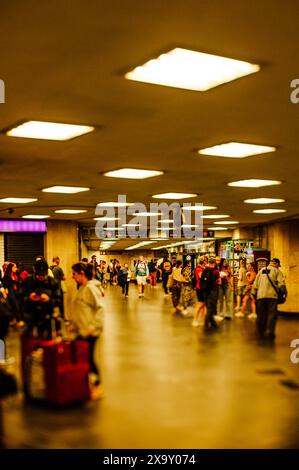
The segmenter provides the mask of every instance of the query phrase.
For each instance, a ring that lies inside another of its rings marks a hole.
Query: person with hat
[[[21,293],[23,317],[26,324],[26,332],[31,334],[34,330],[39,337],[47,338],[51,337],[51,321],[53,317],[58,315],[61,302],[59,285],[55,281],[53,277],[48,276],[49,265],[45,259],[40,259],[35,262],[33,275],[26,278],[22,286]]]
[[[278,315],[277,310],[279,289],[286,293],[286,288],[284,276],[280,268],[280,262],[278,258],[273,258],[267,267],[261,269],[258,273],[254,282],[252,292],[257,300],[256,304],[257,308],[257,327],[258,333],[261,338],[275,339],[275,331]]]

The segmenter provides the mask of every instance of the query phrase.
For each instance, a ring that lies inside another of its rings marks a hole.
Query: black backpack
[[[213,269],[206,267],[202,273],[200,280],[200,290],[202,290],[206,293],[210,292],[213,288]]]

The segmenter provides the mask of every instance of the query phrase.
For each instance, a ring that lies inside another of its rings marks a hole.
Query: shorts
[[[242,297],[243,296],[245,295],[245,291],[247,286],[246,285],[244,286],[238,286],[238,295]]]
[[[204,292],[201,290],[200,289],[196,289],[196,293],[198,302],[203,302],[205,301],[204,296]]]
[[[138,286],[139,285],[146,285],[146,276],[136,276]]]

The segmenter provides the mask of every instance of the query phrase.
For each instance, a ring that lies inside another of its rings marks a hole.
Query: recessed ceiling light
[[[205,215],[201,216],[201,218],[206,219],[218,219],[231,217],[228,215],[221,215],[215,214],[213,215]]]
[[[226,224],[237,224],[240,222],[236,221],[230,221],[224,220],[226,221],[217,221],[213,223],[221,225],[222,224],[228,225]]]
[[[159,220],[160,223],[174,223],[174,220],[168,219],[162,219],[164,220]]]
[[[51,187],[50,187],[42,189],[43,192],[55,193],[70,194],[74,194],[82,192],[88,191],[91,189],[87,187],[82,187],[62,186],[53,186]]]
[[[253,179],[248,179],[246,180],[241,180],[228,183],[228,186],[235,187],[240,187],[257,188],[267,186],[278,185],[282,183],[281,181],[273,180]]]
[[[156,230],[163,231],[175,230],[175,228],[173,227],[159,227],[157,228],[156,229]]]
[[[73,214],[86,213],[87,211],[88,210],[83,210],[67,209],[63,209],[59,210],[55,210],[54,212],[60,214]]]
[[[181,208],[184,210],[195,211],[212,210],[214,210],[218,208],[215,206],[207,206],[201,205],[203,206],[197,205],[193,206],[188,206]]]
[[[22,217],[22,218],[27,219],[45,219],[51,217],[48,215],[25,215],[23,216]]]
[[[149,216],[158,216],[161,214],[157,212],[137,212],[132,215],[136,216],[140,216],[142,217]]]
[[[228,230],[227,227],[209,227],[208,230],[217,231],[224,230]]]
[[[286,212],[286,210],[284,209],[260,209],[258,210],[253,210],[254,213],[262,214],[266,214],[279,213]]]
[[[243,158],[251,156],[266,153],[273,152],[277,149],[275,147],[258,145],[250,144],[235,142],[229,142],[224,144],[212,146],[204,149],[198,150],[198,153],[203,155],[223,157],[232,158]]]
[[[97,206],[102,207],[116,207],[114,208],[128,207],[134,205],[134,203],[116,202],[101,202],[103,203],[98,203]]]
[[[157,242],[162,241],[169,240],[169,238],[162,237],[160,238],[154,238],[150,240],[153,241],[159,241]]]
[[[14,137],[30,138],[37,139],[56,140],[63,141],[71,139],[93,131],[94,127],[90,126],[65,124],[60,123],[37,121],[28,121],[13,128],[7,131],[6,135]]]
[[[175,48],[161,55],[155,59],[153,59],[125,74],[125,78],[131,80],[155,84],[198,91],[205,91],[219,85],[256,72],[260,70],[259,65],[215,55],[179,48]]]
[[[255,204],[263,204],[280,203],[285,202],[285,200],[284,199],[276,198],[256,198],[254,199],[248,199],[244,200],[244,203]]]
[[[97,217],[99,218],[94,218],[94,220],[101,221],[115,221],[120,220],[120,218],[114,217]]]
[[[152,170],[135,169],[131,168],[124,168],[112,171],[111,171],[104,173],[104,176],[117,178],[138,179],[144,179],[156,176],[162,175],[163,173],[162,171]]]
[[[152,197],[158,199],[173,199],[177,200],[178,199],[182,199],[196,197],[197,195],[198,194],[182,193],[168,192],[170,193],[165,193],[153,195]]]
[[[104,228],[104,231],[116,231],[121,230],[119,231],[126,230],[122,227],[107,227],[109,228]]]
[[[25,198],[13,197],[10,197],[6,198],[0,199],[0,203],[6,203],[21,204],[34,202],[38,200],[39,199],[33,198]]]
[[[185,224],[184,224],[180,227],[183,228],[195,228],[199,227],[199,225]]]

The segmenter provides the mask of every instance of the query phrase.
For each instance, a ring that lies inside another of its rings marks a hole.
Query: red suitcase
[[[35,349],[40,348],[44,349],[43,358],[43,365],[45,373],[46,401],[59,406],[73,404],[90,400],[89,373],[89,344],[84,341],[63,341],[58,342],[54,340],[45,341],[40,339],[32,338],[23,336],[21,341],[22,357],[22,372],[25,395],[29,398],[26,387],[26,359]]]

